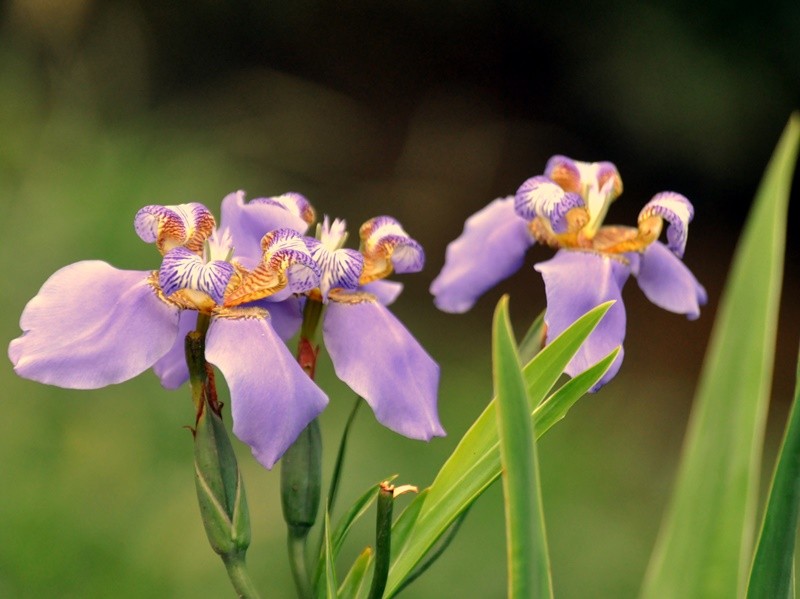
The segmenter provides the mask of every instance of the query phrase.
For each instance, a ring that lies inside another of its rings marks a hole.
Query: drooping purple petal
[[[375,295],[378,301],[385,306],[391,305],[401,293],[403,288],[403,284],[398,282],[386,280],[377,280],[360,287],[360,290]]]
[[[220,229],[225,228],[229,229],[235,250],[235,256],[245,256],[252,264],[260,261],[262,256],[261,241],[265,234],[277,229],[286,228],[292,229],[302,234],[307,230],[308,225],[302,216],[275,202],[258,202],[252,201],[246,204],[244,191],[237,191],[226,196],[222,201]]]
[[[175,342],[168,352],[153,365],[153,370],[160,380],[163,387],[167,389],[176,389],[182,386],[189,378],[185,352],[185,338],[189,332],[196,329],[197,323],[197,312],[193,310],[182,310],[180,316],[179,327]]]
[[[169,296],[182,289],[187,289],[204,292],[211,297],[216,304],[222,304],[226,288],[234,272],[234,266],[228,262],[217,260],[205,263],[201,257],[182,247],[176,247],[165,254],[159,272],[159,284],[165,295]]]
[[[252,303],[252,305],[265,309],[270,315],[270,323],[272,327],[282,340],[287,341],[293,337],[298,331],[302,323],[302,302],[305,298],[292,296],[280,301],[273,301],[272,296]]]
[[[572,209],[586,206],[583,199],[578,193],[567,192],[549,178],[542,176],[535,176],[525,181],[516,192],[515,201],[515,212],[522,218],[528,221],[532,220],[538,216],[547,220],[555,233],[564,233],[567,229],[567,213]]]
[[[235,309],[230,311],[230,317],[218,317],[213,319],[206,338],[206,359],[221,370],[230,390],[233,431],[240,440],[249,445],[255,458],[266,468],[271,468],[308,424],[323,410],[328,401],[326,396],[303,371],[268,322],[268,318],[251,315],[259,310]]]
[[[17,373],[26,378],[66,388],[92,389],[127,380],[149,368],[171,348],[178,332],[179,309],[159,297],[153,286],[150,272],[119,270],[102,261],[83,261],[64,267],[52,275],[25,308],[19,322],[24,334],[10,343],[9,356]]]
[[[368,299],[361,301],[355,298],[368,298],[357,294],[351,302],[345,303],[330,301],[323,322],[323,337],[337,376],[368,402],[380,423],[394,431],[410,438],[428,440],[432,437],[445,435],[437,414],[437,395],[439,376],[439,367],[404,326],[379,302]]]
[[[630,272],[629,267],[615,259],[591,253],[560,250],[551,260],[534,265],[535,269],[541,273],[545,282],[547,302],[545,321],[547,328],[547,343],[551,342],[576,320],[588,311],[609,300],[616,301],[565,369],[571,377],[579,374],[602,359],[624,341],[626,317],[621,295],[621,290]],[[614,362],[592,391],[596,390],[613,378],[619,369],[622,361],[622,351]]]
[[[657,241],[650,245],[641,256],[637,268],[633,270],[639,286],[650,301],[662,308],[678,314],[684,314],[691,320],[698,318],[700,313],[700,306],[705,305],[707,298],[706,291],[686,266],[663,244]]]
[[[435,305],[445,312],[462,313],[470,309],[480,295],[518,270],[522,265],[526,251],[535,243],[526,222],[516,214],[514,208],[514,196],[495,200],[467,220],[462,234],[447,246],[445,265],[430,287],[430,291],[435,297]]]
[[[692,205],[686,197],[675,192],[663,192],[655,195],[644,207],[638,218],[639,224],[654,215],[665,220],[669,223],[667,231],[668,248],[679,258],[683,258],[688,235],[688,226],[694,215],[694,210]]]
[[[148,243],[155,243],[163,255],[174,247],[183,246],[196,253],[200,252],[204,242],[213,232],[215,225],[215,220],[211,212],[203,205],[199,203],[189,203],[172,206],[152,205],[146,206],[139,210],[134,219],[134,226],[139,238]]]

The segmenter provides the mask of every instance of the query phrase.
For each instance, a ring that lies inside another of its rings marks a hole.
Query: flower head
[[[135,231],[144,241],[155,244],[163,257],[158,271],[123,271],[99,261],[78,262],[55,272],[26,307],[19,322],[24,334],[10,343],[9,356],[17,373],[26,378],[67,388],[92,389],[127,380],[153,366],[166,387],[177,387],[188,378],[183,349],[184,334],[198,326],[206,333],[205,354],[208,362],[220,368],[230,387],[234,433],[251,447],[256,458],[269,469],[303,429],[325,406],[328,398],[305,376],[272,326],[270,312],[256,302],[317,287],[320,274],[298,231],[290,227],[276,229],[262,238],[260,259],[244,256],[250,268],[234,257],[236,237],[229,228],[216,229],[214,216],[200,203],[171,206],[145,206],[134,218]],[[235,206],[228,209],[233,226],[242,225]],[[293,214],[277,218],[291,224]]]
[[[427,440],[445,434],[438,418],[436,405],[439,374],[439,367],[404,326],[385,306],[397,299],[403,285],[383,280],[393,272],[407,273],[421,270],[424,264],[424,253],[420,245],[408,235],[397,220],[387,216],[373,218],[360,226],[360,251],[343,248],[347,238],[346,222],[338,219],[331,220],[326,216],[317,229],[317,239],[307,238],[309,249],[320,270],[320,286],[307,292],[307,302],[322,302],[325,306],[322,329],[324,342],[338,377],[347,384],[372,407],[378,421],[396,432],[412,438]]]
[[[577,374],[596,362],[623,342],[625,331],[625,313],[620,292],[631,273],[647,297],[658,306],[693,319],[699,317],[699,307],[707,301],[705,290],[681,261],[694,208],[685,197],[675,192],[663,192],[654,196],[640,212],[637,227],[603,225],[609,206],[623,192],[622,180],[615,166],[609,162],[585,163],[557,155],[548,160],[544,174],[526,180],[514,196],[498,199],[468,219],[462,235],[448,246],[445,265],[430,287],[438,308],[450,312],[466,312],[481,294],[520,268],[528,248],[537,242],[559,250],[554,258],[534,266],[544,277],[547,297],[546,323],[548,343],[586,311],[612,298],[617,301],[565,370],[571,375]],[[616,374],[623,360],[621,353],[597,386],[604,384]],[[667,245],[658,241],[666,222]]]

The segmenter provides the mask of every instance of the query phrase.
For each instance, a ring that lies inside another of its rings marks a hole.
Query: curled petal
[[[221,207],[221,223],[220,227],[229,229],[235,251],[235,256],[247,258],[253,264],[258,263],[262,256],[261,241],[265,234],[277,229],[288,228],[303,234],[308,228],[308,224],[301,215],[287,208],[287,204],[273,201],[253,201],[245,203],[245,191],[238,191],[228,195],[223,199]]]
[[[662,308],[678,314],[685,314],[691,320],[698,318],[700,313],[700,306],[705,305],[707,298],[706,291],[686,266],[662,243],[654,242],[643,253],[634,272],[640,287],[650,301]]]
[[[180,318],[177,336],[173,345],[168,352],[153,365],[153,370],[160,380],[162,386],[167,389],[177,389],[189,380],[189,375],[185,351],[185,338],[188,333],[196,329],[198,312],[193,310],[183,310],[180,314]]]
[[[425,256],[421,245],[409,236],[396,219],[388,216],[380,216],[371,219],[362,225],[359,232],[361,243],[361,250],[364,256],[364,268],[361,278],[362,284],[388,276],[393,270],[399,274],[417,272],[424,268]]]
[[[176,247],[182,246],[195,253],[201,253],[204,241],[211,236],[215,227],[215,220],[210,211],[203,205],[199,203],[188,203],[174,206],[148,205],[137,211],[134,221],[135,230],[140,238],[147,243],[155,243],[162,254],[166,254],[170,250]]]
[[[221,370],[230,390],[233,431],[240,440],[249,445],[255,458],[266,468],[271,468],[302,431],[324,408],[328,401],[326,396],[303,371],[268,322],[268,317],[259,309],[233,309],[226,316],[213,318],[206,338],[206,359]]]
[[[554,155],[547,162],[544,173],[545,177],[551,180],[560,186],[564,191],[576,193],[580,193],[582,185],[581,180],[581,174],[574,160],[562,155]]]
[[[463,313],[470,309],[480,295],[500,281],[508,277],[521,267],[526,251],[534,242],[525,220],[517,216],[514,209],[514,196],[497,199],[467,219],[462,234],[447,246],[445,265],[430,287],[430,291],[435,297],[435,305],[445,312]]]
[[[312,238],[307,238],[306,243],[310,249],[311,255],[318,266],[321,273],[319,286],[323,299],[327,300],[328,293],[331,289],[338,288],[352,290],[357,288],[364,263],[364,258],[358,251],[344,248],[332,250],[324,243]]]
[[[565,370],[571,376],[581,373],[607,355],[624,341],[626,317],[621,295],[621,290],[631,270],[621,261],[597,254],[561,250],[551,260],[535,265],[535,269],[542,274],[546,288],[547,306],[544,319],[547,326],[547,344],[559,335],[582,315],[604,302],[611,300],[616,301],[578,351]],[[613,378],[619,369],[622,361],[622,351],[614,362],[592,391],[596,390]]]
[[[547,219],[555,233],[564,233],[567,229],[567,221],[566,216],[570,209],[584,207],[584,199],[577,193],[564,191],[557,183],[544,176],[536,176],[525,181],[518,190],[515,197],[515,211],[522,218],[529,221],[538,216]]]
[[[291,229],[279,229],[266,234],[261,241],[263,254],[259,264],[254,270],[244,276],[240,283],[226,295],[225,306],[234,306],[271,296],[277,302],[295,293],[303,293],[319,286],[320,270],[310,253],[303,236]]]
[[[171,250],[164,256],[159,274],[159,284],[164,294],[168,297],[179,290],[186,289],[203,292],[212,298],[215,304],[222,304],[225,291],[234,271],[234,267],[228,262],[217,260],[207,263],[197,255],[182,247],[178,247]]]
[[[250,203],[256,205],[261,204],[278,206],[301,218],[309,225],[315,221],[316,217],[315,211],[310,202],[302,194],[294,192],[288,192],[281,195],[264,198],[254,198]],[[305,230],[297,232],[305,233]]]
[[[439,367],[403,325],[382,305],[367,294],[352,294],[347,302],[331,301],[324,316],[323,331],[325,345],[330,355],[337,376],[368,402],[379,422],[392,430],[409,438],[428,440],[432,437],[445,435],[437,414],[437,393],[439,377]]]
[[[640,213],[638,220],[641,229],[647,221],[654,217],[666,220],[669,224],[667,231],[668,248],[679,258],[683,258],[688,234],[688,226],[694,215],[694,208],[687,198],[680,194],[673,192],[663,192],[654,196],[644,207]]]
[[[24,334],[10,343],[9,356],[18,375],[40,382],[75,389],[92,389],[127,380],[149,368],[173,346],[178,329],[179,309],[163,300],[155,287],[150,272],[119,270],[102,261],[83,261],[64,267],[52,275],[25,308],[19,322]]]
[[[379,302],[385,306],[391,305],[401,293],[403,288],[403,284],[398,282],[385,280],[377,280],[360,287],[360,290],[374,295]]]

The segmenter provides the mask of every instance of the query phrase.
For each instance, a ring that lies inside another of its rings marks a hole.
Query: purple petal
[[[366,298],[370,296],[353,295],[353,301],[348,303],[330,302],[324,317],[323,328],[324,341],[334,366],[337,376],[368,402],[380,423],[394,431],[410,438],[428,440],[433,436],[445,435],[437,414],[437,393],[439,377],[439,367],[402,324],[381,304],[370,299],[358,301],[357,297]]]
[[[182,247],[178,247],[165,253],[159,273],[159,284],[164,294],[168,297],[177,291],[184,289],[199,291],[207,294],[218,305],[223,303],[223,297],[228,284],[234,272],[234,266],[228,262],[217,260],[206,263],[201,257]]]
[[[281,195],[264,198],[256,198],[250,201],[251,204],[262,204],[278,206],[303,219],[309,226],[317,218],[313,207],[306,197],[299,193],[295,192],[288,192]],[[305,230],[297,232],[305,233]]]
[[[566,216],[570,209],[586,206],[583,199],[578,193],[564,191],[558,184],[544,176],[535,176],[525,181],[518,190],[515,197],[515,212],[522,218],[528,221],[532,220],[538,216],[547,220],[555,233],[564,233],[567,229],[567,221]]]
[[[501,199],[497,199],[468,219],[461,235],[447,246],[445,265],[430,287],[430,291],[435,297],[435,303],[439,309],[447,312],[462,313],[470,309],[481,294],[518,270],[522,265],[526,251],[534,242],[526,222],[514,212],[514,196]]]
[[[222,371],[230,390],[233,431],[240,440],[249,445],[255,458],[266,468],[271,468],[308,424],[323,410],[328,401],[326,396],[303,371],[270,325],[267,318],[250,316],[232,317],[213,318],[206,340],[206,359]],[[253,315],[256,311],[241,310],[241,314]],[[238,310],[231,310],[230,315],[236,314]]]
[[[158,376],[163,387],[167,389],[176,389],[182,386],[189,378],[185,352],[185,338],[189,332],[196,329],[197,321],[197,312],[193,310],[181,310],[178,332],[175,342],[168,352],[153,365],[154,372]]]
[[[127,380],[149,368],[172,347],[178,330],[179,310],[159,297],[150,280],[151,272],[119,270],[102,261],[83,261],[64,267],[52,275],[23,311],[20,322],[24,334],[10,343],[9,356],[17,373],[25,378],[66,388],[92,389]]]
[[[398,282],[386,280],[377,280],[360,287],[360,290],[370,293],[375,296],[379,302],[385,306],[391,305],[395,301],[402,291],[404,285]]]
[[[270,323],[272,327],[282,340],[287,341],[293,337],[298,331],[302,323],[302,309],[301,298],[292,296],[280,301],[273,301],[271,297],[256,301],[251,304],[266,309],[270,316]]]
[[[227,228],[230,232],[232,238],[236,256],[244,256],[254,263],[260,262],[262,256],[261,241],[265,234],[277,229],[290,228],[302,234],[306,232],[308,225],[303,218],[275,202],[255,202],[245,203],[245,194],[242,190],[230,194],[223,199],[221,207],[221,220],[220,229]]]
[[[673,192],[663,192],[656,195],[644,206],[638,218],[639,223],[653,216],[666,220],[669,224],[667,231],[668,248],[679,258],[683,258],[688,235],[688,226],[694,215],[694,208],[687,198],[680,194]]]
[[[545,320],[547,327],[547,344],[553,340],[585,313],[608,300],[616,301],[568,365],[565,372],[571,376],[581,373],[602,359],[624,341],[626,318],[621,296],[621,290],[630,272],[629,267],[617,260],[596,254],[561,250],[551,260],[535,265],[535,269],[542,274],[546,287],[547,305]],[[619,369],[622,361],[622,351],[609,370],[592,390],[596,390],[613,378]]]
[[[707,302],[707,293],[688,268],[662,242],[653,242],[645,251],[639,260],[638,271],[633,271],[640,287],[650,301],[662,308],[678,314],[685,314],[690,319],[699,318],[700,306]]]

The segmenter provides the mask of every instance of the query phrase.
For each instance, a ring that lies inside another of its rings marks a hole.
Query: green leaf
[[[542,311],[532,323],[525,335],[519,344],[518,351],[521,363],[526,363],[533,359],[539,351],[543,348],[545,340],[545,332],[546,332],[544,320],[545,311]]]
[[[325,569],[324,586],[324,595],[326,599],[336,599],[337,595],[338,584],[336,578],[335,567],[330,532],[330,522],[329,513],[326,506],[324,522]]]
[[[356,599],[366,592],[365,578],[373,558],[373,551],[370,547],[366,547],[356,559],[341,585],[338,591],[338,596],[342,599]]]
[[[529,403],[508,313],[508,296],[503,296],[495,311],[493,327],[493,373],[501,461],[505,511],[508,567],[508,598],[513,599],[533,599],[553,596],[551,578],[534,435],[529,416]]]
[[[798,360],[794,402],[792,406],[770,491],[760,536],[751,571],[748,589],[748,599],[769,599],[781,597],[793,597],[793,568],[800,501],[800,354]]]
[[[644,582],[643,598],[728,598],[742,596],[751,557],[753,529],[759,481],[759,469],[772,372],[783,264],[789,189],[800,136],[800,117],[793,115],[768,166],[737,250],[715,323],[685,441],[676,483]]]
[[[494,399],[465,434],[454,451],[443,466],[424,497],[420,496],[407,509],[419,511],[412,532],[394,559],[387,585],[386,596],[391,597],[399,590],[404,580],[463,510],[473,503],[500,475],[500,460]],[[589,311],[549,344],[525,366],[524,371],[531,412],[549,392],[583,342],[591,333],[614,302],[607,302]],[[414,506],[418,502],[422,503],[421,507]]]

